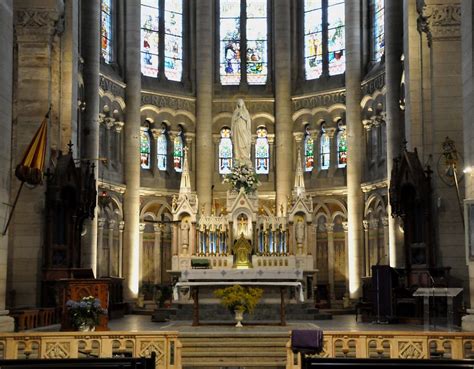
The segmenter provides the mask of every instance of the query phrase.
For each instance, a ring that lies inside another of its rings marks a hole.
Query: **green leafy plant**
[[[244,287],[237,285],[232,286],[214,291],[215,296],[221,299],[221,304],[226,307],[232,312],[236,310],[244,312],[252,313],[259,301],[264,291],[260,288]]]
[[[99,299],[92,296],[84,297],[80,301],[68,300],[66,306],[70,315],[72,325],[76,328],[83,326],[94,327],[98,325],[99,323],[100,316],[107,314],[107,310],[106,310],[101,307],[101,303]]]
[[[172,288],[170,285],[162,284],[163,285],[157,284],[154,289],[154,299],[157,304],[159,308],[163,308],[165,305],[166,301],[171,299],[172,295]]]
[[[245,193],[250,194],[256,191],[259,184],[259,181],[256,174],[254,170],[246,165],[239,165],[235,164],[232,169],[232,172],[224,176],[223,183],[231,183],[232,189],[238,192],[242,188],[244,189]]]

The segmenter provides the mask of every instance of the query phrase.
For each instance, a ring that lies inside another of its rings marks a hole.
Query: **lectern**
[[[461,288],[418,288],[413,294],[413,296],[422,297],[424,298],[423,310],[424,326],[425,330],[429,330],[430,324],[430,298],[433,298],[433,303],[435,303],[434,298],[446,298],[447,304],[447,325],[448,329],[452,328],[454,316],[453,305],[453,299],[464,290]]]

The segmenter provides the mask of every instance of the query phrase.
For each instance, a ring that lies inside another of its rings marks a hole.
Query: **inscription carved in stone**
[[[164,107],[169,108],[175,110],[183,110],[191,112],[193,114],[195,114],[195,101],[168,96],[157,95],[144,93],[141,97],[141,105],[152,105],[163,108]]]
[[[296,99],[292,102],[293,108],[293,113],[301,109],[310,109],[322,106],[326,106],[328,107],[337,103],[345,104],[345,91],[336,91],[338,92],[328,93],[306,97],[300,99]]]
[[[110,80],[101,76],[100,77],[99,85],[101,89],[105,91],[109,91],[112,95],[117,96],[124,98],[125,98],[125,89],[121,86]]]

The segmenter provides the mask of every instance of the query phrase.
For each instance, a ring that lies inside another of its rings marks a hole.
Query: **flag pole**
[[[6,226],[2,234],[2,236],[5,236],[7,232],[15,209],[19,198],[19,196],[22,190],[23,186],[25,182],[23,181],[22,181],[19,188],[14,202],[12,206]]]

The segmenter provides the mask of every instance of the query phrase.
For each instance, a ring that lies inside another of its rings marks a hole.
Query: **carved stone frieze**
[[[461,36],[461,6],[460,2],[456,3],[439,3],[422,0],[417,0],[417,11],[419,15],[417,22],[418,26],[418,31],[426,33],[429,46],[431,46],[433,40],[443,40],[459,39]]]
[[[298,98],[294,98],[292,102],[293,112],[295,112],[301,109],[310,109],[322,106],[326,106],[328,107],[337,103],[345,104],[345,99],[346,95],[345,91],[339,91],[326,93]]]
[[[262,113],[266,113],[274,115],[274,101],[254,101],[245,99],[245,104],[250,114]],[[231,113],[235,110],[236,104],[236,100],[231,100],[227,101],[213,101],[213,111],[215,115],[220,113],[227,112]]]
[[[385,73],[381,73],[375,77],[370,79],[363,82],[361,86],[362,96],[368,95],[372,95],[376,90],[381,91],[385,85]]]
[[[112,95],[117,96],[123,98],[125,98],[125,88],[116,83],[115,82],[108,79],[103,76],[100,76],[99,86],[103,91],[107,91],[111,93]]]
[[[147,93],[142,93],[141,100],[141,105],[152,105],[161,108],[169,108],[175,110],[184,110],[195,114],[195,101],[188,99],[184,99],[177,97],[172,96],[158,95]]]
[[[18,36],[21,36],[26,34],[31,35],[35,35],[36,37],[45,36],[51,36],[57,33],[61,33],[63,28],[62,24],[62,19],[63,15],[58,11],[53,9],[33,9],[18,9],[15,13],[15,30]]]

